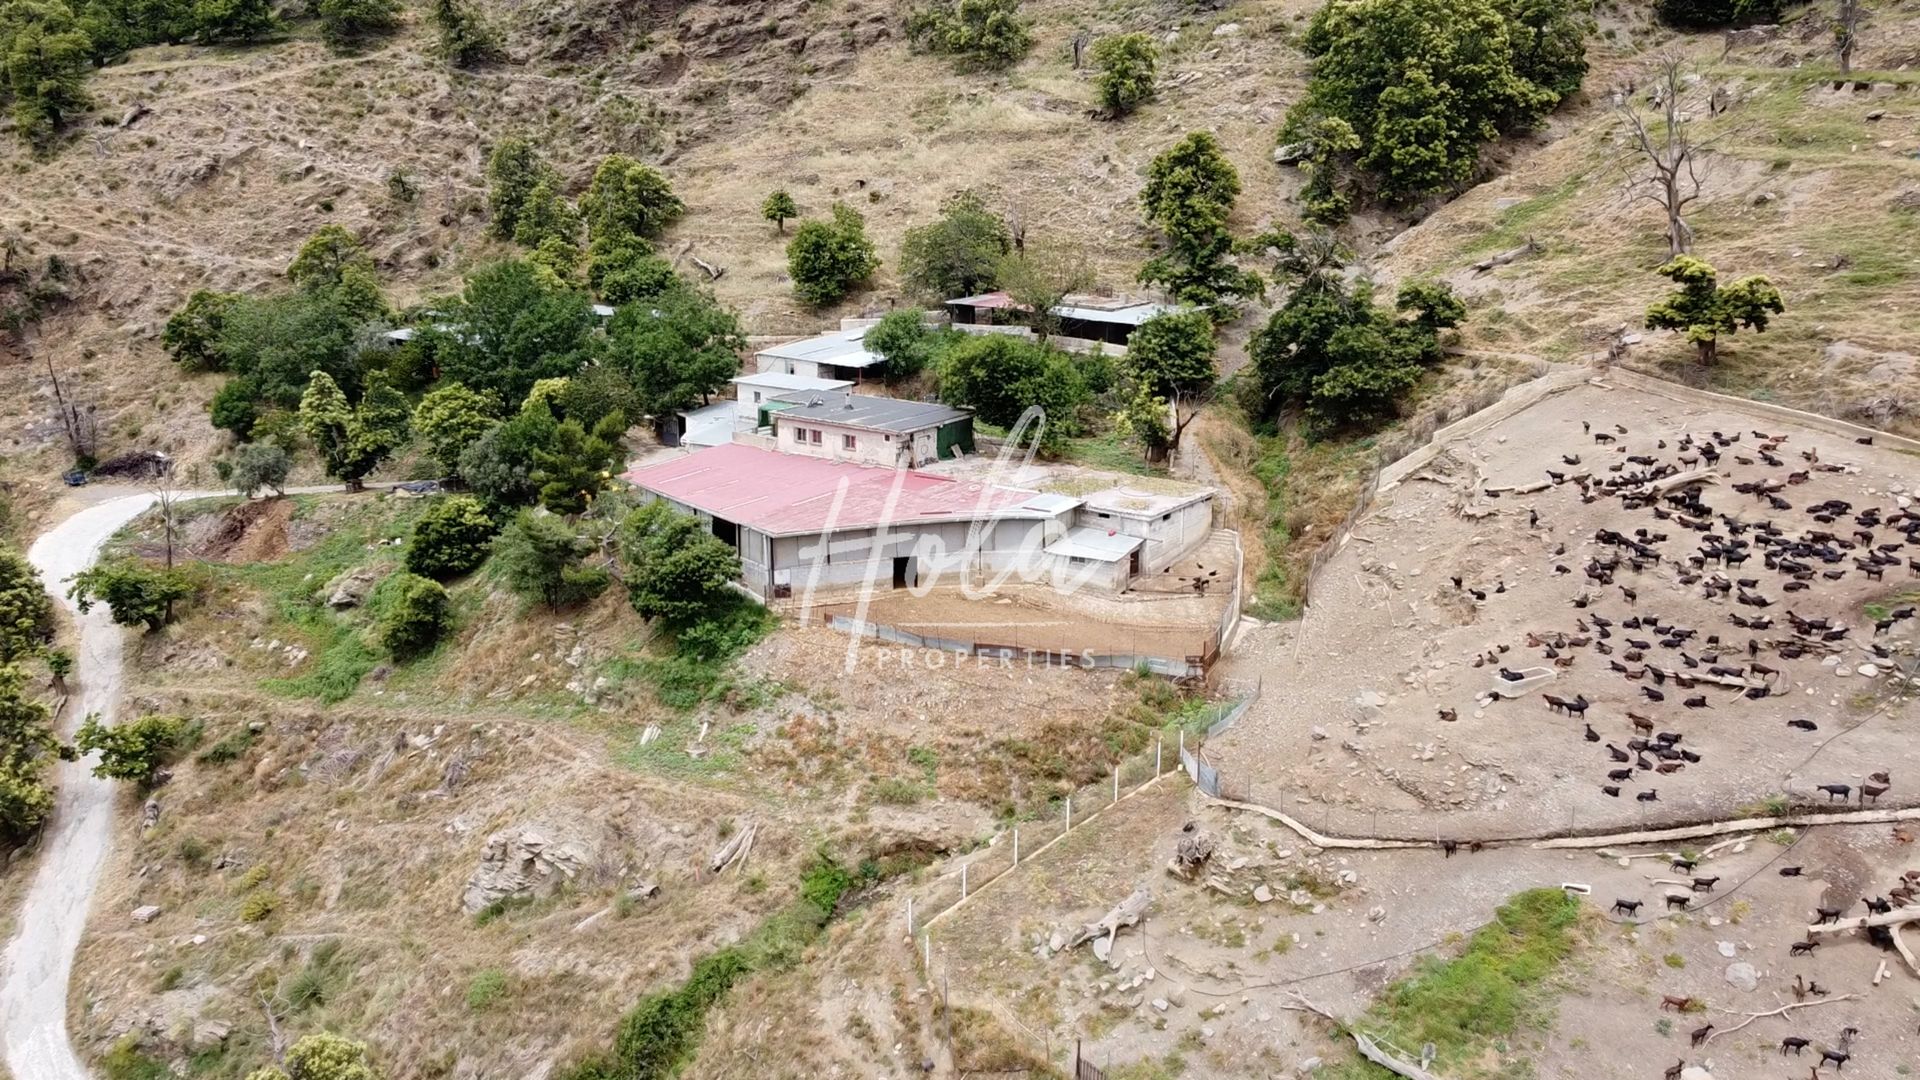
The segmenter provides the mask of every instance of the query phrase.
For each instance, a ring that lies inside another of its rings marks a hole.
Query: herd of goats
[[[1904,563],[1909,576],[1920,575],[1920,560],[1902,549],[1920,550],[1920,514],[1908,509],[1859,508],[1839,498],[1797,507],[1787,495],[1818,472],[1845,473],[1846,467],[1822,462],[1815,450],[1799,452],[1800,466],[1789,466],[1784,448],[1788,438],[1758,432],[1680,436],[1673,461],[1627,451],[1624,426],[1600,433],[1583,421],[1599,455],[1619,459],[1582,470],[1580,454],[1562,455],[1568,471],[1548,470],[1546,484],[1483,492],[1487,496],[1576,484],[1583,504],[1616,497],[1625,510],[1647,512],[1653,521],[1628,533],[1602,527],[1592,537],[1599,550],[1579,570],[1587,581],[1573,601],[1575,632],[1529,633],[1526,640],[1554,670],[1572,669],[1579,649],[1603,655],[1610,673],[1637,685],[1642,708],[1652,712],[1673,694],[1688,711],[1714,708],[1705,688],[1737,690],[1734,700],[1764,700],[1780,691],[1781,670],[1767,661],[1829,656],[1845,649],[1854,628],[1827,617],[1802,617],[1788,599],[1855,574],[1877,582]],[[1623,714],[1632,732],[1617,745],[1587,720],[1592,703],[1583,692],[1571,698],[1542,694],[1548,710],[1580,720],[1583,740],[1604,748],[1610,767],[1599,790],[1617,799],[1629,784],[1642,804],[1659,801],[1653,780],[1702,762],[1676,725],[1628,708]],[[1699,588],[1703,600],[1734,603],[1725,628],[1684,626],[1641,605],[1638,575],[1667,567],[1681,588]],[[1729,483],[1732,492],[1763,508],[1751,516],[1708,503],[1706,485],[1731,478],[1727,459],[1740,466],[1782,470],[1769,478]],[[1695,860],[1675,856],[1671,869],[1689,874],[1685,890],[1663,896],[1667,912],[1687,911],[1721,879],[1694,875]],[[1920,901],[1920,872],[1910,872],[1886,895],[1863,901],[1872,915]],[[1882,662],[1895,658],[1883,636],[1916,613],[1905,605],[1875,621],[1864,647]],[[1508,668],[1505,644],[1475,659],[1474,667],[1494,666],[1503,684],[1530,683],[1491,697],[1518,696],[1531,686],[1529,673]],[[1843,1070],[1858,1032],[1849,1026],[1821,1053],[1812,1075],[1829,1065]],[[1870,774],[1857,788],[1862,806],[1890,790],[1890,771]],[[1480,602],[1507,589],[1504,580],[1487,589],[1453,577],[1454,589]],[[1851,783],[1817,784],[1827,801],[1851,802],[1857,791]],[[1673,529],[1695,534],[1691,553],[1671,554]],[[1782,1039],[1778,1052],[1798,1056],[1812,1043],[1795,1034]],[[1891,951],[1893,934],[1887,926],[1866,925],[1870,940]],[[1818,981],[1795,980],[1796,999],[1826,996]],[[1617,899],[1612,912],[1635,917],[1645,901]],[[1614,618],[1600,612],[1616,590],[1627,611]],[[1690,1032],[1691,1046],[1701,1047],[1716,1031],[1711,1023]],[[1695,1012],[1693,999],[1666,997],[1661,1008]],[[1820,946],[1810,938],[1789,948],[1791,957],[1807,956]],[[1816,908],[1819,923],[1837,923],[1845,909]],[[1819,730],[1813,719],[1792,718],[1786,726],[1803,733]],[[1665,1080],[1678,1080],[1685,1060],[1665,1070]],[[1800,877],[1802,866],[1780,868],[1781,877]],[[1576,569],[1560,561],[1552,571],[1570,577]],[[1466,843],[1441,841],[1449,857]],[[1539,528],[1538,510],[1528,510],[1529,524]],[[1441,709],[1441,720],[1457,719],[1455,710]],[[1568,547],[1562,542],[1552,554],[1563,560]]]

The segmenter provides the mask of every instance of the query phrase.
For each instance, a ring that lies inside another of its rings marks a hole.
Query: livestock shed
[[[868,586],[900,589],[978,581],[1004,573],[1018,578],[1117,588],[1114,570],[1090,571],[1087,537],[1064,548],[1048,549],[1075,536],[1072,515],[1082,504],[1079,499],[901,469],[875,467],[776,452],[735,442],[629,471],[623,478],[645,492],[703,520],[711,532],[740,551],[742,587],[763,600]]]
[[[1170,305],[1133,298],[1104,297],[1082,294],[1070,294],[1051,310],[1058,323],[1058,336],[1125,346],[1139,324],[1158,315],[1178,312],[1184,309]],[[1003,291],[947,300],[944,306],[955,326],[977,326],[1000,325],[1016,321],[1025,309]]]

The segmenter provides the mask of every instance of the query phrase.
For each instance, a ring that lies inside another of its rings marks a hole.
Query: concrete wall
[[[1213,499],[1208,497],[1165,514],[1144,517],[1122,512],[1096,510],[1091,507],[1083,507],[1076,511],[1076,524],[1088,527],[1114,530],[1122,535],[1138,537],[1145,541],[1141,549],[1142,573],[1152,573],[1174,562],[1205,540],[1212,530]]]

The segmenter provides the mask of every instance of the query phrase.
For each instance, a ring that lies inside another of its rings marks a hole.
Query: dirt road
[[[7,1067],[22,1080],[88,1080],[89,1074],[72,1051],[66,1031],[66,1009],[72,960],[86,923],[90,903],[108,848],[115,791],[112,783],[92,776],[90,758],[58,765],[56,802],[50,824],[42,839],[38,870],[21,909],[18,933],[0,957],[0,1041]],[[64,580],[90,565],[106,540],[155,502],[151,492],[114,495],[111,489],[89,489],[85,495],[98,499],[38,537],[28,554],[50,591],[66,605]],[[108,609],[101,604],[85,615],[73,613],[78,635],[75,672],[68,682],[76,692],[59,721],[64,740],[81,719],[93,711],[112,723],[121,693],[123,631],[112,623]],[[181,500],[228,494],[224,492],[180,493]]]

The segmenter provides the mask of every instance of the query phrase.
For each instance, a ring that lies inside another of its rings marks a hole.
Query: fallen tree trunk
[[[1539,249],[1533,237],[1529,236],[1522,245],[1497,254],[1473,264],[1473,268],[1477,275],[1511,263]]]
[[[1146,912],[1151,896],[1147,887],[1142,885],[1126,898],[1112,908],[1098,921],[1086,924],[1066,941],[1064,948],[1071,949],[1093,940],[1095,955],[1104,960],[1120,928],[1137,925]]]

